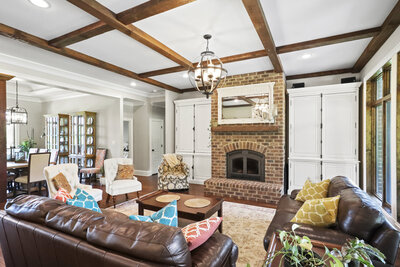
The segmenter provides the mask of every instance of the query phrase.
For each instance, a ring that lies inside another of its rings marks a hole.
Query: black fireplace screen
[[[227,170],[227,178],[244,180],[259,181],[265,182],[265,156],[261,153],[255,151],[249,150],[236,150],[226,154]]]

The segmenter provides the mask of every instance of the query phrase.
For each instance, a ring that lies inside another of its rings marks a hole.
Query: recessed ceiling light
[[[155,93],[159,91],[157,89],[153,89],[152,92]]]
[[[234,101],[235,103],[239,102],[239,99],[235,98]]]
[[[135,87],[137,84],[135,82],[131,82],[130,85],[130,86]]]
[[[188,78],[188,73],[186,72],[181,76],[184,78]]]
[[[311,54],[307,53],[303,54],[302,57],[303,59],[307,59],[311,57]]]
[[[49,8],[50,6],[49,2],[48,2],[45,0],[29,0],[29,2],[38,7],[43,8]]]

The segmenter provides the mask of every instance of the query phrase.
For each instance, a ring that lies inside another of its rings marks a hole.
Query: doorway
[[[131,119],[126,119],[126,117],[123,121],[123,157],[132,159],[133,157],[133,120]]]
[[[158,173],[158,168],[162,160],[162,159],[164,152],[164,121],[160,119],[152,119],[151,122],[151,168],[152,174],[154,174]]]

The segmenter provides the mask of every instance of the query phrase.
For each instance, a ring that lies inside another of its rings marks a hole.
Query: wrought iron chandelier
[[[201,53],[200,59],[195,67],[190,68],[188,72],[189,79],[193,87],[194,87],[208,98],[219,85],[223,84],[227,75],[227,70],[223,66],[221,61],[215,54],[215,53],[209,50],[209,41],[212,37],[209,33],[203,36],[207,43],[206,50]]]
[[[18,98],[18,81],[16,81],[16,106],[6,110],[6,120],[8,124],[27,124],[28,120],[28,114],[25,108],[21,107],[19,107]]]

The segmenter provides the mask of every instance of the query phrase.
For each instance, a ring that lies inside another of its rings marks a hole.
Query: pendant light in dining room
[[[213,94],[213,91],[217,89],[225,81],[227,74],[227,70],[223,66],[222,62],[215,54],[215,53],[209,50],[209,41],[212,37],[209,33],[203,36],[207,43],[206,50],[202,52],[199,60],[195,67],[190,68],[188,72],[189,79],[193,87],[194,87],[201,93],[206,95],[206,98],[209,98],[209,95]]]
[[[18,81],[16,81],[16,105],[13,107],[9,109],[7,109],[6,114],[7,122],[9,122],[9,124],[27,124],[28,122],[28,114],[25,108],[19,106],[18,99]]]

